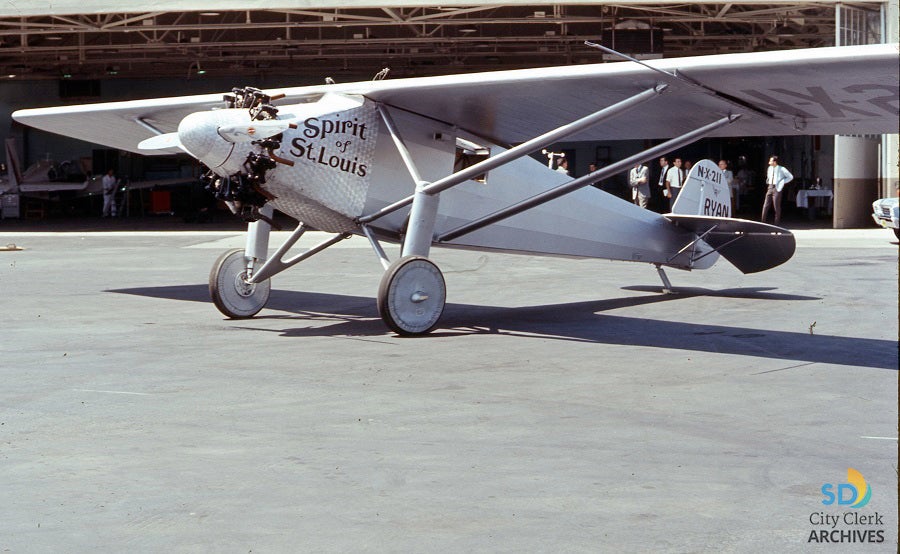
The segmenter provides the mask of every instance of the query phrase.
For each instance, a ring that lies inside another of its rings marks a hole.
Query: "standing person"
[[[779,164],[779,157],[774,155],[769,158],[766,181],[767,189],[762,210],[761,221],[765,223],[770,206],[774,206],[774,224],[779,226],[781,219],[781,202],[783,187],[793,179],[793,175],[785,168]]]
[[[723,159],[718,162],[718,167],[722,170],[725,182],[729,189],[732,208],[732,214],[734,213],[734,209],[736,197],[736,192],[734,186],[734,176],[732,171],[728,169],[728,162]]]
[[[599,166],[597,161],[590,163],[588,169],[588,173],[593,173],[599,170]],[[600,181],[592,183],[592,187],[593,186],[597,188],[601,188]]]
[[[658,186],[653,195],[656,199],[654,203],[656,209],[661,212],[666,211],[664,207],[665,199],[665,177],[669,167],[669,163],[667,158],[664,156],[659,158],[660,172],[658,182]]]
[[[556,171],[568,176],[570,174],[568,170],[568,163],[567,159],[563,157],[559,159],[557,164]]]
[[[671,212],[685,179],[684,171],[682,168],[682,160],[676,156],[673,163],[674,165],[668,169],[666,173],[665,184],[666,189],[665,193],[669,200],[669,208]]]
[[[647,209],[650,197],[649,176],[649,171],[647,167],[640,163],[636,163],[634,167],[630,170],[628,178],[632,193],[632,201],[642,208]]]
[[[109,216],[116,217],[117,213],[115,201],[115,195],[117,184],[117,180],[114,174],[114,171],[111,167],[104,176],[101,181],[103,197],[103,202],[102,217],[107,217]]]

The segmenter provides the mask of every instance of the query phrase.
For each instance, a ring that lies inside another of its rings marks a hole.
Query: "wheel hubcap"
[[[252,295],[255,289],[255,284],[248,283],[247,276],[247,272],[245,271],[236,275],[234,280],[235,290],[241,297],[248,297]]]

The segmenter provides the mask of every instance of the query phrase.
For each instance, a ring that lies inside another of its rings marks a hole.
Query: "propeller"
[[[181,121],[177,132],[158,135],[141,141],[137,147],[142,150],[166,150],[178,148],[214,167],[226,160],[236,144],[263,142],[288,130],[298,128],[297,122],[312,117],[318,117],[359,107],[365,102],[362,97],[331,93],[324,94],[316,102],[294,106],[285,119],[275,119],[277,111],[273,106],[258,103],[271,98],[256,89],[249,89],[231,100],[232,109],[197,112],[188,115]],[[251,104],[249,121],[245,111],[244,104]],[[260,111],[254,114],[254,108],[265,107],[265,118]],[[213,153],[211,160],[205,158]],[[270,153],[273,148],[269,146]]]
[[[281,120],[265,120],[263,121],[255,121],[245,124],[225,125],[218,128],[218,134],[227,141],[234,143],[243,143],[262,140],[274,136],[283,132],[288,129],[296,129],[297,125],[291,121]]]
[[[225,140],[231,143],[244,143],[263,140],[281,133],[288,129],[296,129],[298,125],[289,121],[270,120],[220,126],[217,130],[218,134]],[[178,131],[159,135],[143,140],[137,145],[140,150],[162,150],[174,148],[179,148],[187,152],[183,146]]]
[[[184,149],[182,145],[177,132],[158,135],[144,140],[138,144],[138,148],[142,150],[160,150],[174,148]]]

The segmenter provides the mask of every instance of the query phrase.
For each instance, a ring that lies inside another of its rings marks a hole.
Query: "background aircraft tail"
[[[5,149],[7,164],[8,189],[14,191],[18,191],[19,184],[22,182],[22,174],[18,154],[16,148],[16,141],[12,138],[7,138],[5,142]]]
[[[730,189],[724,178],[724,173],[710,160],[702,160],[693,167],[673,207],[672,212],[664,216],[678,226],[690,230],[715,251],[744,273],[753,273],[772,268],[785,262],[792,257],[796,247],[794,236],[786,229],[758,222],[731,218]]]

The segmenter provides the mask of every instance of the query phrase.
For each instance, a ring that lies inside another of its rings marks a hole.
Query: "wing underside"
[[[669,138],[727,114],[742,113],[740,120],[715,132],[710,136],[753,136],[882,133],[897,133],[899,106],[898,94],[898,55],[897,44],[665,59],[647,62],[662,71],[680,74],[684,79],[657,72],[632,62],[624,62],[290,88],[269,91],[272,95],[284,93],[283,105],[316,100],[327,92],[354,94],[455,125],[499,144],[512,144],[526,140],[664,82],[669,85],[667,92],[647,105],[574,136],[573,140]],[[142,139],[174,131],[184,115],[222,105],[222,94],[205,95],[24,110],[12,115],[17,121],[44,130],[134,152]]]

